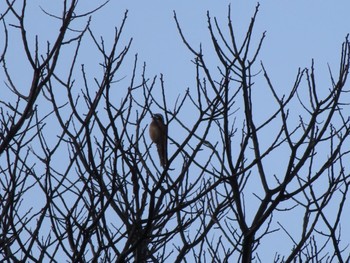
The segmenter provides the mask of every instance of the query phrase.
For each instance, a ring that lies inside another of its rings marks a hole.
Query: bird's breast
[[[160,130],[155,123],[151,123],[149,131],[151,140],[155,143],[159,143],[160,139],[161,135],[160,137]]]

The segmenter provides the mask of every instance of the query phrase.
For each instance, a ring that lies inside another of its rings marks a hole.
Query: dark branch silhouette
[[[349,136],[350,130],[347,82],[350,60],[350,43],[347,37],[342,45],[338,73],[329,68],[331,86],[317,81],[314,65],[297,71],[294,84],[287,90],[276,86],[269,73],[272,66],[258,61],[265,36],[263,31],[258,42],[253,31],[258,15],[258,4],[242,39],[235,34],[230,6],[227,19],[212,18],[207,12],[207,22],[212,48],[218,60],[214,62],[206,59],[206,50],[187,39],[186,26],[174,11],[174,20],[180,37],[192,56],[196,73],[193,77],[196,84],[175,99],[168,96],[168,86],[165,75],[150,77],[146,75],[146,62],[140,67],[137,55],[130,54],[132,39],[124,41],[127,12],[113,32],[108,32],[108,46],[104,36],[98,38],[92,27],[94,14],[108,8],[108,1],[88,11],[82,12],[77,0],[63,1],[62,9],[51,13],[41,7],[47,18],[58,23],[56,37],[45,45],[44,36],[31,36],[26,20],[33,19],[27,15],[27,1],[5,1],[0,8],[0,52],[1,74],[4,92],[0,100],[0,257],[5,262],[250,262],[263,262],[266,254],[274,257],[274,262],[349,262],[349,240],[342,227],[347,224],[346,212],[349,183]],[[15,60],[9,56],[16,40],[13,35],[22,40],[22,49]],[[25,74],[16,65],[29,65]],[[30,76],[24,87],[18,80]],[[267,97],[258,97],[263,89]],[[279,250],[282,243],[287,250]]]

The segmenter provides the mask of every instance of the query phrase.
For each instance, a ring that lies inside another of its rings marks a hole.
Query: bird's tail
[[[158,145],[157,143],[157,148],[160,160],[160,163],[162,167],[166,167],[167,163],[168,162],[166,145],[162,145],[160,142]]]

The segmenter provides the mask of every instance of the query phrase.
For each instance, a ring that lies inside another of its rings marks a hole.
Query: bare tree
[[[219,190],[225,189],[225,197],[230,196],[230,206],[226,209],[227,214],[216,222],[223,235],[218,239],[207,244],[219,262],[225,261],[236,252],[242,262],[250,262],[254,256],[259,260],[259,246],[271,232],[284,231],[293,243],[290,255],[280,255],[277,250],[276,261],[292,262],[298,257],[303,261],[326,259],[342,262],[348,260],[347,243],[340,244],[342,212],[348,189],[349,175],[342,161],[348,156],[348,152],[343,146],[349,136],[349,118],[346,113],[347,105],[345,84],[348,76],[349,64],[349,42],[347,38],[343,44],[340,62],[339,74],[336,78],[330,71],[332,86],[328,88],[328,93],[321,97],[315,78],[313,63],[310,69],[299,70],[294,85],[288,94],[279,97],[278,89],[274,87],[263,64],[260,68],[255,65],[265,34],[254,50],[251,46],[253,29],[258,10],[258,5],[241,45],[238,44],[233,29],[230,10],[228,17],[228,36],[224,35],[217,20],[212,21],[208,12],[208,23],[214,49],[221,63],[218,67],[221,77],[216,80],[204,60],[202,50],[196,51],[187,41],[177,21],[178,28],[184,42],[190,51],[195,55],[198,72],[197,79],[204,79],[197,84],[201,94],[209,102],[213,101],[208,91],[218,99],[218,103],[212,110],[220,109],[220,113],[214,120],[216,133],[220,134],[221,140],[210,143],[219,161],[216,163],[214,177],[224,181]],[[275,111],[264,119],[255,118],[257,111],[264,111],[265,103],[254,102],[254,77],[261,68],[268,88],[275,102]],[[275,222],[274,215],[297,209],[303,211],[298,216],[302,219],[299,234],[295,235],[286,223]],[[337,218],[331,221],[326,213],[328,206],[336,205]],[[279,166],[277,174],[272,174],[269,162],[272,157]],[[252,188],[256,201],[247,201],[246,197],[251,196]],[[198,98],[197,108],[200,112],[203,106]],[[220,242],[222,237],[231,244],[230,250],[225,242]],[[301,84],[305,78],[307,90]],[[275,156],[274,151],[283,155]],[[298,116],[299,122],[292,118]],[[319,187],[326,183],[327,187]],[[300,111],[297,116],[294,111]],[[237,120],[242,120],[240,126]]]
[[[197,49],[188,42],[175,12],[174,17],[181,39],[194,57],[196,86],[189,89],[175,101],[168,99],[166,76],[148,78],[145,63],[140,68],[137,55],[133,57],[128,53],[133,39],[125,42],[122,35],[127,17],[127,11],[114,33],[112,44],[107,46],[104,37],[97,37],[91,26],[95,12],[102,12],[107,2],[88,12],[81,12],[78,0],[64,1],[60,12],[52,13],[42,8],[47,18],[58,22],[56,39],[42,48],[40,36],[29,37],[25,20],[27,1],[7,1],[1,12],[2,30],[1,64],[4,83],[12,95],[7,99],[1,99],[0,162],[1,203],[0,218],[0,254],[5,262],[61,262],[65,260],[71,262],[231,262],[235,260],[242,262],[262,261],[264,254],[262,247],[276,237],[290,249],[285,253],[272,246],[268,249],[275,254],[275,262],[313,261],[349,262],[348,240],[341,228],[349,181],[347,162],[349,151],[345,148],[350,133],[346,84],[349,66],[349,42],[347,37],[342,47],[339,72],[335,77],[330,68],[331,88],[316,83],[313,61],[310,69],[299,69],[293,87],[283,96],[273,83],[264,64],[257,61],[265,33],[254,48],[253,31],[258,11],[258,4],[243,40],[237,40],[228,10],[228,30],[224,31],[217,19],[207,14],[211,42],[219,63],[213,72],[213,61],[205,61],[202,46]],[[14,62],[9,57],[12,41],[9,32],[20,35],[25,57],[20,57],[30,65],[32,80],[28,87],[20,87],[17,80],[19,73],[11,71]],[[169,158],[160,165],[156,148],[148,134],[149,124],[155,113],[164,115],[164,132],[169,126],[168,142]],[[82,59],[84,46],[89,47],[89,55],[99,59],[98,66]],[[268,103],[255,96],[257,89],[265,89],[270,95]],[[267,103],[273,108],[262,117],[258,117],[257,111],[263,111]],[[193,113],[191,119],[185,118],[190,109]],[[291,227],[290,217],[299,222]]]

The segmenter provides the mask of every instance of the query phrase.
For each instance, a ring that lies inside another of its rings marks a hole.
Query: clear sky
[[[195,47],[202,43],[206,49],[212,48],[208,43],[209,37],[206,21],[206,11],[210,10],[211,16],[216,16],[224,27],[227,23],[227,5],[231,4],[233,19],[238,34],[244,32],[254,11],[257,1],[183,1],[163,1],[159,0],[143,1],[111,1],[108,8],[100,12],[104,19],[103,23],[116,23],[126,8],[130,11],[126,29],[126,36],[131,35],[134,39],[133,51],[139,53],[140,59],[147,62],[149,73],[164,73],[172,85],[183,87],[190,84],[185,69],[191,73],[193,68],[189,61],[192,57],[182,44],[177,33],[173,17],[173,10],[175,10],[182,25],[184,32]],[[290,84],[294,79],[298,67],[309,66],[313,57],[317,67],[322,73],[327,73],[327,62],[332,66],[336,66],[339,58],[341,44],[345,37],[350,31],[350,1],[305,1],[301,0],[291,1],[270,0],[260,2],[260,10],[256,25],[256,40],[266,30],[267,36],[260,56],[270,73],[273,80],[282,86]],[[96,21],[96,26],[100,28],[101,21]]]
[[[93,17],[91,25],[97,36],[103,36],[107,44],[114,32],[114,27],[118,26],[126,9],[129,10],[127,23],[123,34],[125,42],[132,36],[133,44],[129,55],[131,60],[133,54],[138,53],[140,63],[146,62],[149,76],[164,73],[165,78],[175,95],[194,83],[194,67],[190,61],[193,57],[180,40],[173,17],[174,9],[177,14],[185,35],[194,47],[198,47],[201,42],[206,55],[209,59],[212,49],[207,28],[206,13],[208,9],[212,17],[216,16],[224,29],[227,24],[227,6],[231,4],[233,22],[238,36],[244,34],[258,1],[227,1],[191,0],[170,1],[152,0],[147,1],[125,0],[111,0],[106,7],[98,11]],[[328,83],[327,62],[334,68],[338,66],[341,44],[350,30],[350,18],[348,14],[350,7],[350,2],[345,0],[335,1],[310,1],[296,0],[290,1],[271,0],[260,2],[260,10],[256,24],[254,36],[257,42],[263,31],[267,32],[265,41],[259,57],[264,63],[274,84],[280,88],[282,92],[293,83],[298,67],[304,68],[311,65],[311,58],[315,59],[315,66],[320,75]],[[53,19],[48,19],[40,10],[38,3],[44,9],[54,14],[60,9],[60,4],[43,1],[29,3],[27,8],[28,18],[25,22],[28,26],[28,35],[39,33],[42,46],[49,40],[56,36],[58,23]],[[89,11],[104,1],[79,1],[80,10]],[[18,57],[19,47],[13,55]]]

